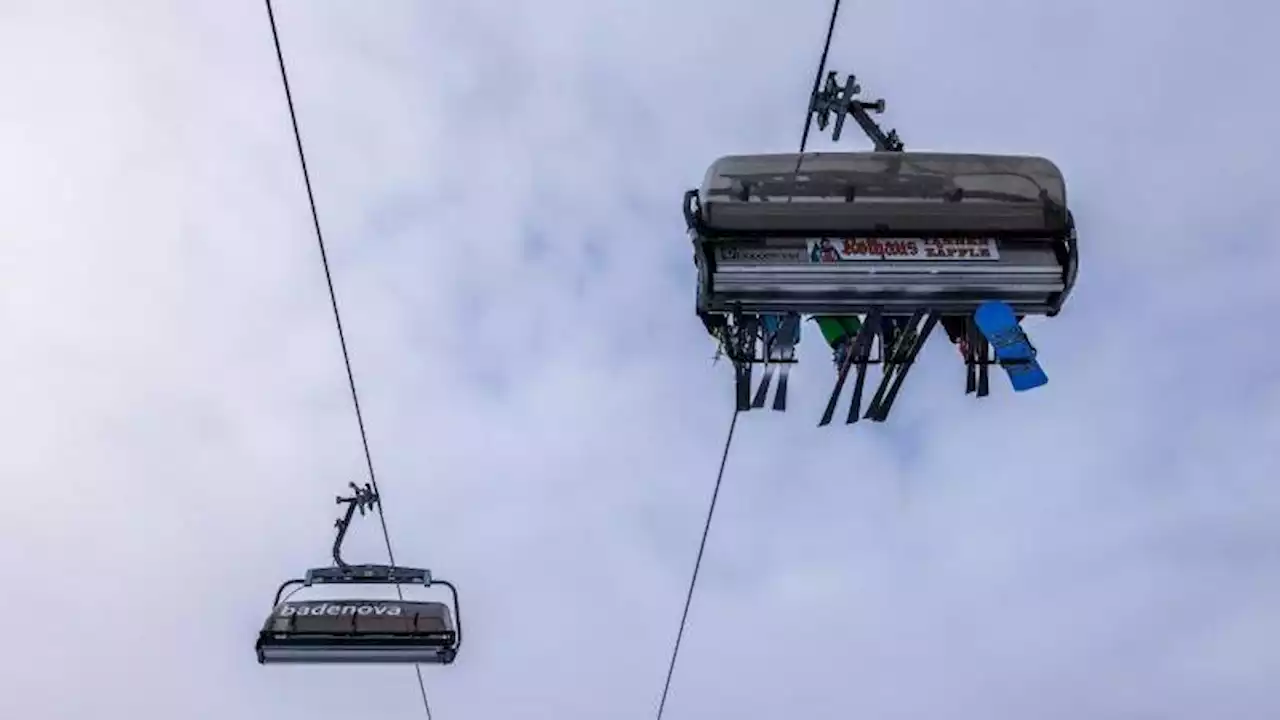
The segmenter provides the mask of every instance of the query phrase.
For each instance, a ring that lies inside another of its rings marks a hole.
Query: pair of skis
[[[1038,362],[1036,350],[1021,327],[1013,310],[1007,303],[989,301],[981,304],[974,315],[974,322],[981,333],[995,350],[997,360],[1009,377],[1015,392],[1021,392],[1045,385],[1048,381],[1047,375]]]
[[[765,339],[765,366],[761,382],[750,405],[751,409],[760,409],[765,406],[773,377],[777,374],[778,382],[772,406],[773,410],[781,412],[786,410],[788,385],[790,368],[795,363],[796,349],[799,338],[799,315],[789,314],[782,318],[775,331],[767,332]]]
[[[879,309],[872,309],[853,340],[839,368],[835,384],[819,426],[830,425],[851,368],[858,367],[846,425],[862,419],[885,422],[911,367],[940,318],[940,314],[919,310],[895,333],[884,332],[881,326],[887,322]],[[1012,308],[1003,302],[986,302],[979,306],[971,321],[965,323],[968,346],[966,350],[967,379],[965,391],[983,398],[989,394],[988,365],[988,347],[994,348],[997,362],[1007,373],[1015,391],[1022,392],[1046,384],[1048,379],[1036,356],[1036,351],[1022,329]],[[750,387],[750,362],[735,363],[738,371],[738,405],[740,410],[764,408],[775,376],[779,377],[772,409],[785,412],[790,368],[794,364],[799,336],[799,315],[787,314],[774,329],[764,332],[764,371],[760,385],[748,403]],[[871,351],[877,337],[881,338],[883,372],[881,380],[865,414],[859,418]]]
[[[721,348],[733,363],[735,378],[735,399],[737,411],[744,412],[750,408],[752,375],[752,368],[756,361],[755,352],[760,318],[735,313],[733,324],[725,324],[719,328],[721,344]]]
[[[989,344],[972,318],[966,318],[964,322],[964,354],[966,366],[966,394],[975,394],[979,398],[987,397],[989,393],[989,368],[991,364]]]
[[[878,388],[862,418],[878,422],[885,421],[911,367],[940,318],[938,314],[920,310],[891,338],[881,331],[882,317],[878,309],[868,314],[839,369],[834,387],[819,426],[831,424],[851,367],[857,366],[856,378],[846,424],[858,422],[870,352],[876,336],[881,336],[883,374]],[[1021,392],[1047,384],[1048,378],[1036,357],[1036,350],[1021,327],[1012,308],[1007,303],[991,301],[980,305],[966,328],[968,334],[966,394],[976,392],[979,398],[990,393],[986,359],[989,346],[995,349],[996,360],[1006,372],[1015,391]]]
[[[937,314],[919,310],[895,333],[882,332],[881,326],[884,319],[879,308],[869,313],[854,339],[839,369],[834,387],[819,426],[824,426],[831,423],[850,369],[857,366],[855,382],[846,424],[852,424],[863,418],[882,423],[886,419],[912,365],[939,319]],[[859,417],[871,350],[877,336],[881,337],[883,371],[881,380],[865,414]]]

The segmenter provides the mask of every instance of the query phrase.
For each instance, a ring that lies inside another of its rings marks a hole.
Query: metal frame
[[[303,578],[295,578],[282,583],[276,593],[273,603],[273,608],[279,607],[287,590],[295,585],[299,588],[333,584],[352,585],[419,585],[426,587],[441,585],[449,590],[451,597],[450,609],[452,614],[454,642],[440,651],[438,663],[446,665],[453,663],[462,644],[463,628],[457,589],[451,582],[434,578],[428,569],[371,564],[309,569]],[[269,644],[266,637],[272,634],[265,630],[260,633],[256,647],[259,663],[265,665],[264,646]],[[355,658],[349,657],[343,658],[340,653],[335,662],[352,662]],[[327,662],[310,658],[304,662]]]
[[[332,548],[333,566],[309,569],[303,577],[287,580],[280,585],[273,600],[273,614],[283,601],[287,590],[323,585],[418,585],[428,588],[437,585],[445,586],[450,592],[454,641],[451,645],[441,648],[435,657],[434,662],[447,665],[453,663],[462,644],[463,630],[458,591],[452,583],[434,577],[429,569],[377,564],[350,565],[342,559],[341,548],[356,511],[364,515],[367,509],[377,506],[380,498],[368,483],[363,488],[349,482],[354,494],[350,497],[337,496],[336,503],[347,505],[344,516],[335,522],[337,532]],[[391,648],[380,654],[373,647],[389,643],[370,641],[369,648],[344,653],[341,648],[336,648],[331,659],[301,654],[294,658],[278,658],[272,661],[276,663],[299,662],[311,663],[350,662],[396,662],[397,653],[404,654],[404,648]],[[266,664],[265,650],[276,634],[264,628],[259,634],[255,647],[259,663]],[[305,641],[301,645],[324,646],[325,640]],[[422,645],[409,642],[402,645],[417,647]],[[433,662],[429,660],[416,660],[413,662]]]

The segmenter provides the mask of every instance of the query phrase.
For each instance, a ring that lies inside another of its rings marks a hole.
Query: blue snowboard
[[[1021,328],[1011,307],[1003,302],[988,301],[981,304],[976,311],[974,317],[976,325],[995,350],[997,359],[1008,375],[1015,392],[1021,392],[1045,385],[1049,379],[1036,359],[1036,351]]]

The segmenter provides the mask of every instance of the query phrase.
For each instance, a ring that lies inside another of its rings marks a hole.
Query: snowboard
[[[974,313],[974,320],[979,330],[995,350],[997,360],[1009,377],[1014,390],[1020,393],[1046,384],[1048,380],[1046,373],[1036,359],[1036,351],[1018,322],[1012,307],[1005,303],[996,301],[989,301],[981,304]]]

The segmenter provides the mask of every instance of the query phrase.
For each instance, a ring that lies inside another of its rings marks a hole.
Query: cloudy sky
[[[666,717],[1123,720],[1280,717],[1280,376],[1271,353],[1280,275],[1274,38],[1280,12],[1241,2],[905,0],[845,3],[829,67],[857,74],[911,149],[1046,154],[1065,170],[1084,246],[1082,279],[1065,313],[1031,327],[1052,383],[1015,398],[999,375],[987,401],[966,398],[955,350],[935,336],[886,425],[814,427],[833,376],[827,352],[809,324],[787,414],[757,412],[741,417]],[[397,558],[452,580],[462,591],[468,640],[455,666],[424,671],[438,720],[646,719],[655,711],[731,410],[730,376],[692,312],[693,268],[678,203],[718,155],[794,150],[829,8],[826,0],[730,2],[278,0],[276,9]],[[422,710],[411,668],[259,667],[251,649],[277,582],[327,560],[337,493],[366,472],[261,0],[0,1],[0,429],[2,433],[0,717],[19,719],[416,718]],[[384,560],[375,521],[352,529],[349,559]]]

